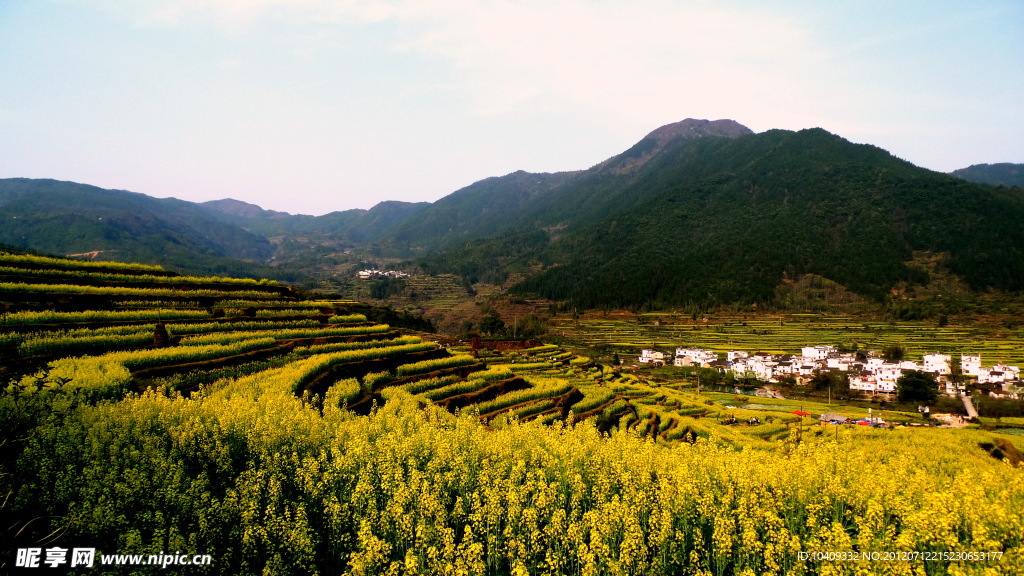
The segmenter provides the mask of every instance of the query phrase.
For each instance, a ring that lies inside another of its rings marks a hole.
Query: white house
[[[865,392],[875,393],[876,389],[876,383],[874,375],[866,372],[861,372],[861,373],[850,376],[850,389]]]
[[[831,353],[837,352],[835,346],[804,346],[801,351],[801,355],[806,358],[816,361],[825,361]]]
[[[740,359],[745,359],[750,355],[745,351],[738,351],[732,350],[727,352],[726,357],[729,362],[733,362]]]
[[[718,354],[710,350],[697,348],[676,348],[675,355],[674,366],[706,366],[711,364],[719,359]]]
[[[744,359],[735,360],[730,368],[734,373],[741,377],[753,377],[762,380],[769,381],[773,381],[776,373],[775,370],[777,363],[770,354],[759,353]]]
[[[654,350],[643,349],[639,358],[638,361],[643,364],[650,363],[659,363],[664,364],[665,360],[665,354],[662,352]]]
[[[899,364],[882,364],[874,370],[876,385],[876,392],[894,393],[896,389],[896,383],[902,374],[902,370]]]
[[[802,376],[813,376],[818,367],[814,363],[801,362],[799,363],[793,364],[793,373]]]
[[[951,373],[951,356],[947,354],[933,353],[923,355],[923,371],[942,375],[947,375]]]
[[[974,354],[963,354],[961,357],[961,369],[963,374],[971,376],[978,376],[981,368],[981,356]]]
[[[998,369],[1002,371],[1005,375],[1004,382],[1008,381],[1019,380],[1020,378],[1020,368],[1017,366],[1011,366],[1005,365],[1000,362],[1000,363],[994,366],[993,369]]]
[[[855,361],[852,354],[846,354],[842,355],[833,355],[828,358],[826,362],[827,368],[831,370],[848,371],[851,369]]]
[[[368,269],[366,270],[362,270],[357,273],[357,276],[364,279],[379,276],[393,278],[403,278],[410,277],[410,274],[403,272],[391,270]]]
[[[1019,367],[1015,366],[1008,366],[1000,363],[988,368],[983,367],[978,370],[977,378],[978,384],[990,383],[1003,385],[1003,383],[1012,381],[1019,380]]]
[[[896,384],[895,380],[885,380],[876,378],[876,393],[889,393],[891,394],[896,392]]]
[[[962,395],[966,393],[966,385],[961,382],[955,382],[951,380],[946,380],[944,384],[944,390],[947,395],[953,396]]]

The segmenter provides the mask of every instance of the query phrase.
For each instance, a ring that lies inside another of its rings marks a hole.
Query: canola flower
[[[328,402],[320,408],[304,405],[292,396],[285,367],[237,379],[188,400],[152,394],[77,409],[62,425],[43,428],[26,453],[19,500],[48,515],[41,532],[70,519],[72,535],[116,549],[144,552],[166,546],[220,550],[217,573],[252,574],[925,574],[1019,574],[1024,563],[1024,473],[969,447],[984,433],[940,430],[888,431],[855,428],[808,442],[788,452],[744,450],[705,440],[669,448],[624,432],[605,437],[587,423],[566,427],[508,422],[494,430],[481,427],[474,417],[421,407],[404,390],[386,390],[387,404],[367,418],[353,415]],[[1002,551],[999,559],[968,562],[843,564],[800,559],[799,552],[969,550]]]

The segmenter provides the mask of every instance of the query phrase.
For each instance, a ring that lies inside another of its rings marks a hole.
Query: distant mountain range
[[[956,170],[950,174],[974,182],[994,185],[1024,187],[1024,164],[1006,163],[996,164],[979,164]]]
[[[432,203],[383,202],[369,210],[348,210],[315,217],[286,214],[231,199],[198,204],[53,180],[0,179],[0,243],[60,254],[102,251],[105,258],[159,263],[188,272],[260,275],[294,281],[322,277],[374,263],[403,261],[431,273],[457,273],[470,281],[517,282],[510,289],[584,307],[708,305],[723,303],[771,303],[780,284],[810,274],[825,277],[865,297],[881,300],[896,286],[928,282],[929,271],[917,265],[922,255],[931,256],[974,289],[1024,290],[1024,189],[1012,187],[1021,165],[975,166],[949,175],[918,168],[874,146],[853,144],[823,130],[753,132],[732,120],[685,120],[655,130],[626,151],[586,170],[548,174],[520,172],[482,180]],[[980,180],[1004,185],[997,188],[967,181]]]

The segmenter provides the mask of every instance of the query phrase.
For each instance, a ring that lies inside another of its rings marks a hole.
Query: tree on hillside
[[[882,350],[882,355],[885,360],[889,362],[899,362],[903,360],[906,354],[906,348],[898,344],[894,344],[887,347]]]
[[[836,370],[816,371],[809,383],[815,391],[824,391],[831,390],[831,393],[837,397],[849,395],[849,378],[846,372]]]
[[[939,394],[938,384],[934,376],[929,373],[918,371],[908,371],[901,376],[897,381],[897,396],[899,401],[904,402],[920,402],[926,404],[931,404],[935,402]]]
[[[483,333],[489,336],[497,336],[503,334],[506,328],[505,324],[498,313],[492,311],[485,316],[479,323],[479,330]]]

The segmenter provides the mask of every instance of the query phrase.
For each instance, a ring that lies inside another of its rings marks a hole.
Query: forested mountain
[[[709,138],[675,143],[634,177],[630,184],[644,200],[605,219],[565,234],[539,252],[549,269],[527,280],[517,288],[555,299],[568,299],[583,307],[652,304],[769,302],[782,279],[812,273],[832,279],[860,294],[879,299],[899,281],[926,281],[923,270],[907,265],[917,251],[947,254],[947,267],[974,288],[1024,289],[1024,190],[994,189],[916,167],[874,147],[854,144],[819,129],[791,132],[776,130],[731,140]]]
[[[580,174],[548,193],[500,233],[467,245],[454,246],[426,255],[422,260],[430,270],[454,272],[494,282],[514,272],[528,277],[513,290],[571,302],[580,307],[770,302],[782,279],[813,273],[833,280],[862,295],[880,300],[896,283],[928,280],[922,269],[908,265],[917,251],[945,255],[944,264],[972,287],[1020,290],[1024,285],[1024,234],[1018,224],[1024,214],[1024,193],[985,187],[913,166],[874,146],[854,144],[820,129],[663,139],[654,154],[644,155],[657,142],[649,136],[621,155]]]
[[[318,275],[326,265],[341,273],[376,257],[408,258],[407,266],[431,273],[457,273],[471,281],[518,282],[511,290],[567,302],[581,308],[772,302],[779,284],[809,274],[827,278],[864,297],[881,300],[897,285],[927,283],[929,273],[913,262],[926,254],[973,289],[1021,291],[1024,281],[1024,189],[987,186],[913,166],[874,146],[853,144],[822,129],[755,133],[733,121],[685,120],[656,129],[626,151],[586,170],[548,174],[518,172],[477,182],[433,203],[382,202],[370,210],[350,210],[314,217],[270,211],[232,199],[197,204],[63,182],[17,179],[0,181],[0,242],[63,254],[110,249],[106,257],[158,262],[186,271],[225,272],[215,267],[232,261],[240,267],[274,264],[265,275],[288,279]]]
[[[340,242],[361,243],[377,241],[395,225],[431,205],[427,202],[413,203],[394,201],[384,201],[367,210],[359,209],[332,212],[321,216],[297,215],[263,209],[258,206],[232,199],[223,199],[200,204],[215,218],[264,236],[304,234],[323,234],[330,235]]]
[[[1024,187],[1024,164],[1003,163],[995,164],[979,164],[953,171],[952,175],[974,182],[995,185]]]
[[[440,199],[418,213],[416,218],[408,220],[396,226],[390,237],[396,241],[427,249],[493,236],[497,232],[514,227],[541,203],[548,193],[574,180],[579,173],[569,172],[552,174],[519,171],[500,177],[493,177],[475,183]]]
[[[559,229],[602,219],[636,202],[642,196],[629,187],[630,176],[673,143],[708,137],[732,138],[752,133],[749,129],[731,120],[712,121],[689,119],[661,127],[649,134],[628,150],[587,170],[551,174],[520,171],[504,176],[482,180],[437,201],[418,214],[416,218],[396,227],[394,239],[430,248],[442,248],[449,245],[465,248],[465,241],[507,236],[523,233],[530,237],[536,230],[547,229],[556,236]]]
[[[61,255],[99,252],[102,259],[158,263],[183,272],[271,277],[291,281],[302,280],[318,249],[339,250],[378,241],[392,227],[430,204],[384,201],[368,210],[350,210],[318,216],[295,215],[263,209],[231,198],[198,204],[170,198],[159,199],[132,192],[111,190],[70,182],[16,178],[0,180],[0,243]]]
[[[0,179],[0,243],[58,254],[71,254],[101,251],[104,259],[166,264],[191,271],[224,274],[261,274],[264,270],[246,263],[262,262],[273,254],[273,246],[263,237],[216,220],[196,204],[171,198],[159,199],[132,192],[107,190],[88,185],[50,180]]]

